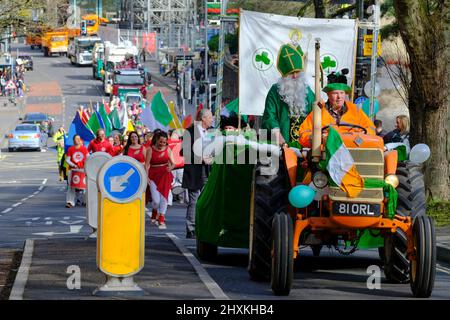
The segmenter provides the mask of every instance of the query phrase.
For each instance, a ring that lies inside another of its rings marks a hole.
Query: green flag
[[[173,119],[173,116],[172,116],[168,107],[164,100],[160,91],[153,97],[151,108],[154,117],[156,121],[165,126],[168,126]]]
[[[239,113],[239,98],[236,98],[227,104],[224,109],[221,113],[221,115],[228,117],[233,113],[235,113],[237,116]],[[246,115],[241,115],[242,119],[246,122],[248,122],[248,116]]]
[[[101,125],[96,112],[93,112],[90,118],[87,123],[89,127],[90,127],[92,131],[95,135],[97,134],[97,130],[101,128]]]
[[[108,138],[112,130],[112,125],[105,108],[103,104],[101,104],[99,110],[100,117],[101,117],[104,124],[105,134]]]
[[[120,120],[117,108],[111,111],[111,112],[108,116],[112,126],[112,129],[116,130],[120,130],[122,126]]]

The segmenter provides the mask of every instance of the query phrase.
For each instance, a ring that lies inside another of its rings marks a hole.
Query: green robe
[[[306,115],[295,119],[290,119],[289,108],[287,104],[283,101],[278,93],[278,87],[275,83],[270,89],[266,97],[265,108],[262,120],[262,128],[269,130],[279,128],[284,139],[288,142],[292,142],[295,140],[290,133],[291,130],[291,121],[295,121],[292,125],[298,126],[297,132],[304,119],[311,111],[315,99],[315,95],[309,86],[307,87],[306,104]]]

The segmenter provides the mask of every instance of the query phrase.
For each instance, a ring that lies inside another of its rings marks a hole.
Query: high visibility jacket
[[[340,123],[343,124],[351,124],[358,125],[366,129],[368,135],[375,135],[375,126],[371,120],[367,116],[362,109],[358,109],[355,104],[354,104],[346,100],[345,105],[347,108],[346,112],[341,116]],[[299,140],[300,144],[304,147],[311,147],[312,142],[313,120],[313,112],[311,112],[304,121],[301,125],[299,131]],[[329,125],[336,125],[335,119],[331,115],[324,106],[321,110],[322,112],[322,127]],[[342,133],[347,132],[354,130],[356,130],[351,127],[343,126],[333,126],[337,131]]]

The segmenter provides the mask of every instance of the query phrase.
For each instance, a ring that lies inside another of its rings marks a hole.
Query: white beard
[[[306,108],[305,103],[307,91],[307,86],[305,76],[302,72],[299,77],[293,80],[290,76],[280,78],[277,83],[278,89],[278,93],[283,101],[289,106],[290,115],[295,116],[306,115]]]

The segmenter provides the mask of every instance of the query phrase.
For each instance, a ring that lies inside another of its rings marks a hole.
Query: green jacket
[[[53,140],[56,144],[57,153],[57,157],[58,163],[60,162],[64,154],[64,148],[63,144],[62,146],[60,145],[61,139],[64,143],[64,134],[62,133],[58,130],[53,136]]]
[[[289,132],[290,130],[290,121],[289,108],[287,104],[282,100],[278,93],[278,88],[276,83],[270,89],[267,95],[265,103],[265,108],[264,113],[262,119],[262,128],[269,130],[279,128],[283,137],[287,142],[291,140]],[[313,104],[315,99],[315,96],[312,90],[308,86],[307,90],[306,103],[307,101],[306,110],[306,115],[310,113]]]

